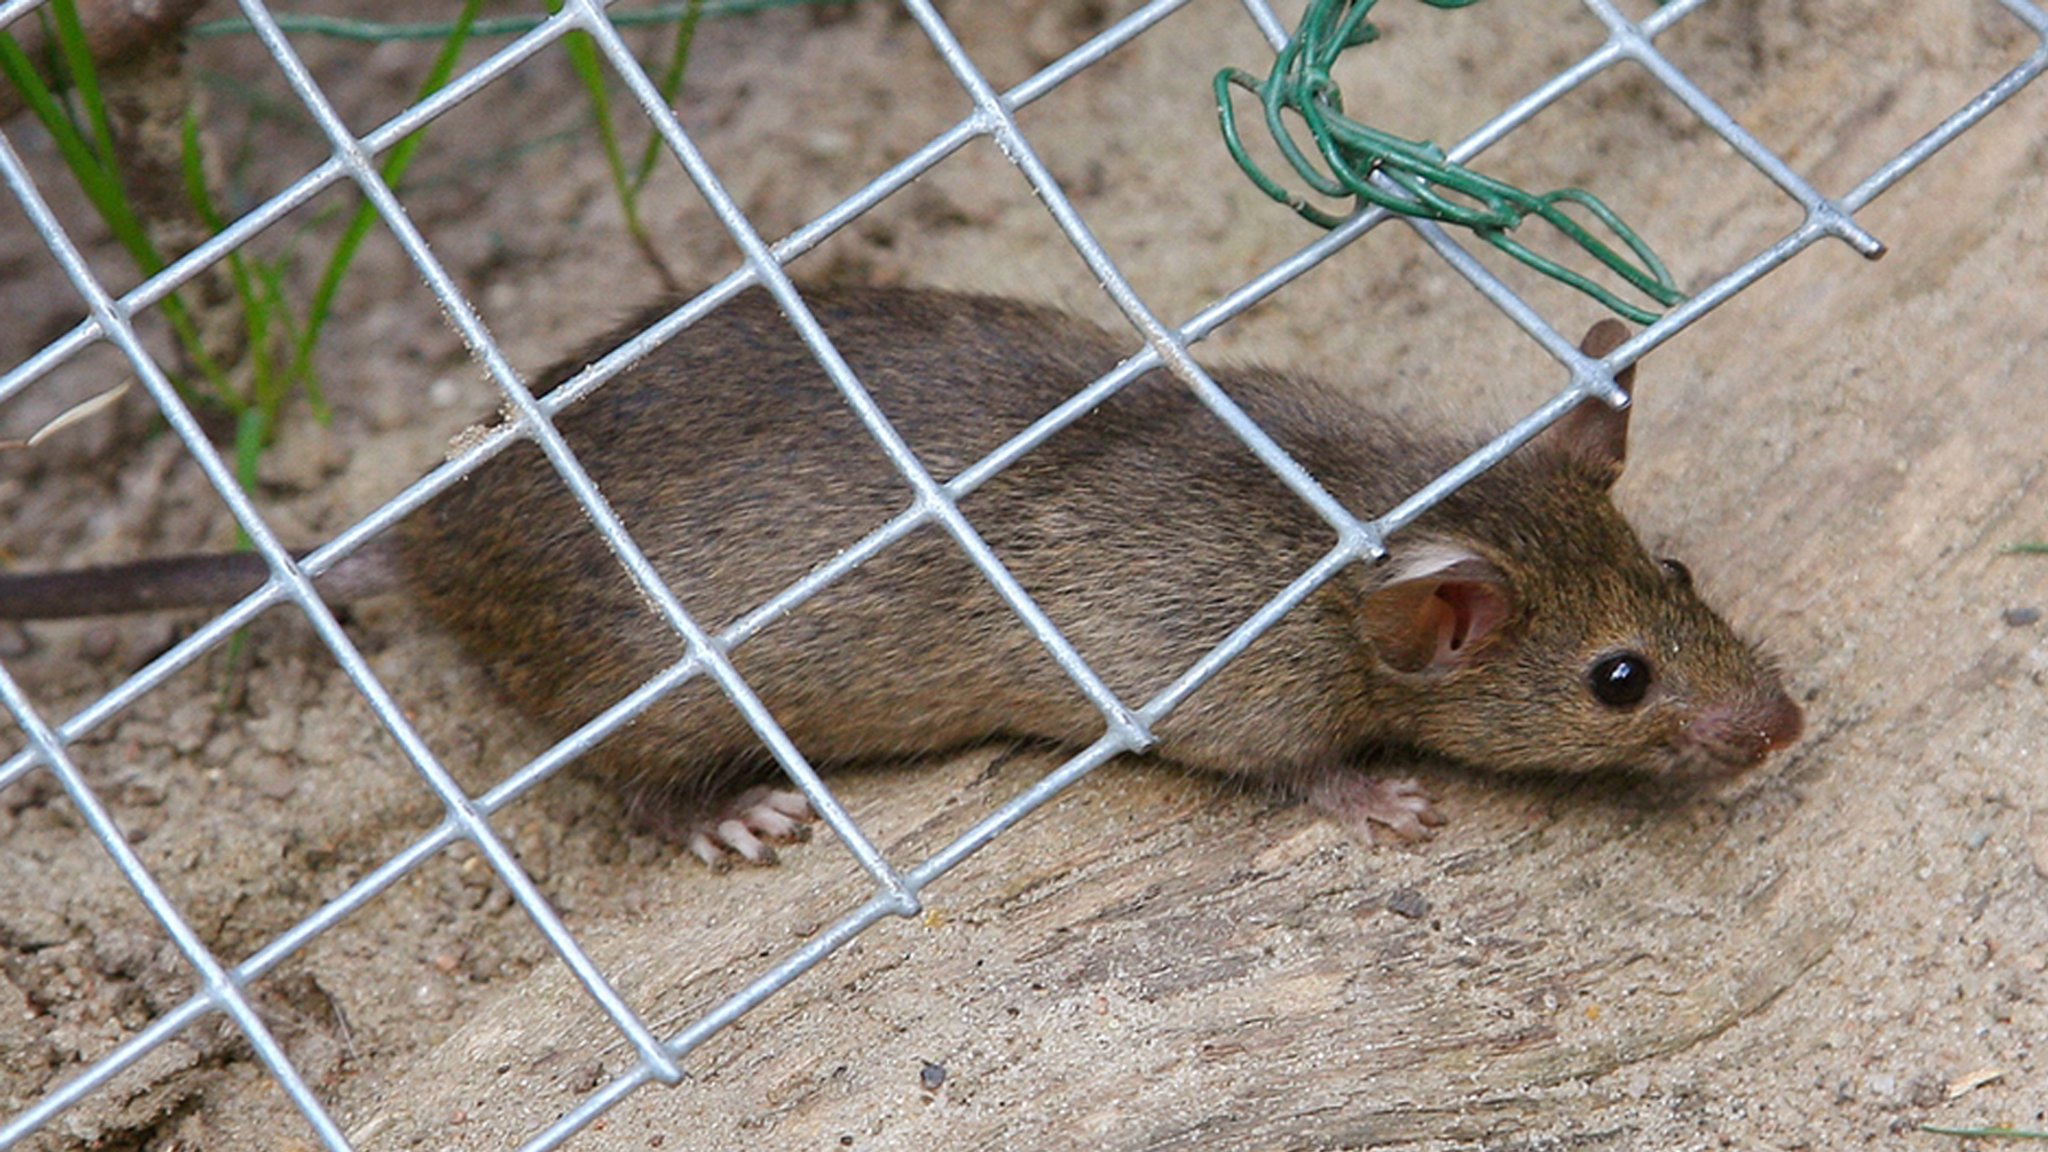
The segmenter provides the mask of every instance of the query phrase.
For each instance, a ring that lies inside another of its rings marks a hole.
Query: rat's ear
[[[1446,672],[1466,664],[1498,639],[1514,613],[1513,591],[1505,575],[1486,558],[1458,545],[1425,542],[1420,546],[1400,551],[1387,561],[1379,583],[1369,594],[1363,604],[1361,630],[1382,660],[1402,672]]]
[[[1536,442],[1545,450],[1558,452],[1577,458],[1602,480],[1603,486],[1610,485],[1620,476],[1625,460],[1630,408],[1614,409],[1598,399],[1588,398],[1552,425]],[[1624,323],[1610,317],[1594,323],[1580,344],[1580,352],[1595,358],[1606,356],[1628,339],[1629,331]],[[1615,384],[1632,395],[1635,378],[1634,363],[1615,375]]]

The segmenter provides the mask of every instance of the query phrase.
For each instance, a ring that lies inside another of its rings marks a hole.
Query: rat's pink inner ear
[[[1437,585],[1430,600],[1436,644],[1432,666],[1438,669],[1446,669],[1463,664],[1492,641],[1509,619],[1509,605],[1501,588],[1490,581],[1445,581]]]
[[[1512,615],[1512,598],[1505,579],[1492,564],[1474,554],[1429,547],[1403,561],[1397,560],[1394,576],[1370,594],[1364,606],[1362,629],[1380,659],[1395,669],[1410,673],[1447,671],[1469,662],[1498,636]]]

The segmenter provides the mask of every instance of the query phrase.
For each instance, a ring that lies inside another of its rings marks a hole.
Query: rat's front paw
[[[688,825],[684,838],[691,852],[708,865],[718,870],[729,866],[734,857],[753,865],[770,865],[778,862],[772,843],[808,839],[809,823],[817,819],[806,798],[799,792],[762,786],[747,789],[718,811]]]
[[[1314,807],[1370,843],[1378,843],[1383,832],[1409,842],[1434,837],[1436,828],[1447,822],[1434,808],[1434,799],[1413,780],[1386,780],[1338,770],[1327,774],[1311,787],[1307,798]]]

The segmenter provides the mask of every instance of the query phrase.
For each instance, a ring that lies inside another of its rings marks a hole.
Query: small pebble
[[[925,1090],[936,1092],[945,1082],[948,1073],[944,1066],[926,1061],[922,1066],[920,1077],[921,1084]]]
[[[1430,909],[1428,901],[1419,891],[1408,888],[1399,888],[1390,892],[1387,897],[1386,908],[1397,915],[1413,920],[1423,919],[1428,916]]]
[[[2040,621],[2043,614],[2039,607],[2031,606],[2015,606],[2006,608],[2000,616],[2007,626],[2016,628],[2029,627]]]

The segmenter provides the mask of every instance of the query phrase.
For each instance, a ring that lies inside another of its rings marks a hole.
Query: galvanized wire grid
[[[1438,225],[1410,222],[1430,247],[1569,370],[1569,384],[1528,417],[1379,519],[1355,519],[1238,410],[1190,357],[1187,347],[1389,218],[1383,209],[1364,212],[1214,303],[1179,329],[1161,322],[1134,292],[1018,128],[1014,114],[1189,2],[1153,0],[1009,92],[995,92],[928,0],[904,2],[973,103],[973,113],[819,218],[772,244],[753,228],[605,18],[603,0],[568,0],[560,13],[375,131],[358,139],[340,121],[260,0],[242,0],[242,9],[331,144],[331,158],[162,272],[117,299],[95,278],[0,130],[0,173],[89,307],[91,318],[0,378],[0,402],[99,340],[117,346],[273,572],[272,580],[77,714],[55,724],[39,713],[0,663],[0,694],[29,743],[0,764],[0,789],[37,770],[51,771],[120,870],[201,977],[204,989],[152,1022],[78,1076],[0,1126],[0,1149],[29,1135],[206,1013],[226,1012],[329,1149],[352,1145],[251,1007],[245,987],[456,840],[471,842],[638,1055],[638,1061],[525,1146],[552,1149],[648,1081],[676,1084],[681,1059],[710,1036],[886,916],[916,914],[923,888],[1105,760],[1151,744],[1150,727],[1345,564],[1379,556],[1384,538],[1581,402],[1620,402],[1612,375],[1822,237],[1836,237],[1869,257],[1883,251],[1854,214],[2048,67],[2048,14],[2028,0],[1996,0],[2042,42],[2018,65],[1839,199],[1828,199],[1735,123],[1654,47],[1654,39],[1707,1],[1674,2],[1633,23],[1606,0],[1584,0],[1610,33],[1600,48],[1508,108],[1448,153],[1457,162],[1473,158],[1597,73],[1625,60],[1641,66],[1805,211],[1800,225],[1600,360],[1587,359]],[[132,319],[194,275],[330,185],[350,181],[367,196],[519,419],[469,448],[301,562],[293,563],[137,335]],[[760,975],[741,992],[672,1036],[659,1036],[626,1004],[505,847],[488,818],[685,679],[712,676],[875,883],[873,895]],[[282,599],[295,603],[447,811],[441,825],[232,968],[210,953],[126,841],[65,749]],[[742,267],[538,401],[509,367],[493,338],[372,166],[377,154],[575,30],[590,34],[745,255]],[[520,437],[536,439],[637,584],[689,646],[687,657],[479,798],[463,794],[319,599],[310,579]],[[885,859],[847,814],[727,660],[724,653],[926,520],[948,531],[1101,712],[1107,727],[1095,743],[928,858],[905,867]],[[1137,706],[1116,698],[1014,581],[957,507],[957,500],[1141,373],[1164,364],[1338,533],[1338,544],[1165,690]],[[757,283],[771,292],[917,496],[900,515],[714,637],[705,632],[664,585],[549,422],[555,413],[736,293]],[[939,484],[895,433],[812,317],[781,267],[980,135],[993,139],[1142,338],[1143,350],[950,482]],[[1249,17],[1277,50],[1287,31],[1264,0],[1242,0]],[[42,0],[0,3],[0,26],[19,18]]]

